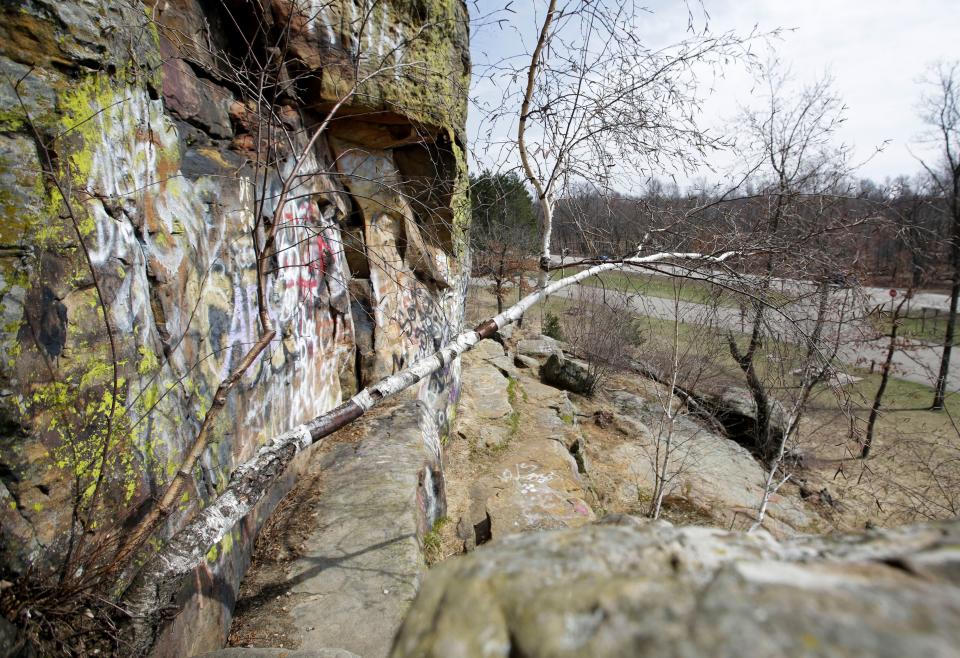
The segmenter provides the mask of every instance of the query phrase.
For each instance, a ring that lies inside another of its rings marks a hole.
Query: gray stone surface
[[[619,517],[602,524],[509,537],[447,562],[430,572],[402,627],[391,655],[395,658],[562,657],[665,656],[735,658],[779,656],[882,656],[958,656],[960,633],[960,522],[924,525],[840,538],[806,537],[778,543],[765,533],[745,534],[698,527],[677,528],[662,522],[646,523],[631,517]]]
[[[540,364],[535,358],[521,354],[517,354],[514,358],[514,362],[517,367],[529,369],[537,369]]]
[[[549,385],[583,395],[590,395],[593,391],[596,381],[590,372],[588,364],[582,361],[567,358],[559,354],[552,354],[547,359],[541,369],[541,376],[544,382]]]
[[[500,343],[490,339],[484,339],[478,344],[470,354],[470,359],[474,361],[481,360],[497,368],[504,376],[513,377],[517,377],[517,368],[512,357],[505,354],[503,346]]]
[[[326,456],[324,489],[318,502],[316,525],[304,554],[288,567],[288,586],[292,596],[288,616],[301,635],[301,647],[338,647],[368,658],[387,655],[392,638],[417,590],[424,565],[418,538],[442,512],[438,506],[429,452],[425,448],[417,420],[417,407],[408,402],[363,423],[364,438],[357,444],[345,444]]]
[[[655,482],[654,468],[658,454],[662,454],[668,435],[671,440],[671,459],[667,469],[668,486],[665,493],[668,498],[683,499],[723,527],[740,527],[751,523],[762,498],[766,473],[763,467],[743,446],[702,426],[692,416],[677,414],[672,429],[658,403],[627,391],[610,391],[614,412],[613,426],[628,440],[608,444],[597,450],[588,452],[591,458],[591,474],[601,483],[614,509],[629,509],[629,504],[653,489]],[[816,530],[819,516],[798,497],[776,494],[770,501],[764,527],[777,534],[792,534]],[[675,400],[675,408],[680,408],[680,400]]]
[[[476,345],[472,351],[472,354],[483,359],[493,359],[504,356],[505,353],[502,345],[496,341],[491,339],[483,339]]]
[[[471,358],[469,367],[463,369],[461,390],[470,390],[470,395],[463,398],[461,402],[461,413],[469,410],[476,418],[488,421],[493,421],[508,416],[513,410],[509,402],[508,389],[508,380],[497,367],[477,358]],[[479,429],[483,425],[473,425],[472,429]]]
[[[463,356],[463,369],[461,375],[461,391],[456,422],[453,427],[455,434],[473,446],[495,449],[506,443],[510,437],[509,419],[514,410],[510,402],[509,381],[502,369],[490,362],[506,359],[501,345],[489,339],[481,341],[475,349]]]
[[[200,654],[194,658],[362,658],[356,654],[340,649],[309,649],[297,650],[274,648],[227,648],[222,650]]]
[[[570,448],[576,445],[581,452],[586,449],[576,419],[576,408],[570,401],[566,392],[543,384],[534,378],[535,373],[528,369],[518,371],[519,377],[509,384],[507,378],[478,375],[493,369],[488,358],[467,353],[464,358],[463,385],[455,432],[461,441],[446,447],[447,474],[455,484],[448,487],[449,517],[457,522],[457,534],[468,551],[489,536],[497,537],[539,529],[577,526],[594,520],[595,516],[589,502],[589,487]],[[511,413],[492,418],[483,412],[490,407],[485,399],[504,399]]]
[[[517,344],[516,350],[517,354],[540,360],[544,360],[552,354],[561,353],[560,342],[547,336],[539,336],[535,338],[520,340]]]

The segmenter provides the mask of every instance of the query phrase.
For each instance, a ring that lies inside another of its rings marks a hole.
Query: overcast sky
[[[920,167],[908,150],[930,157],[930,147],[921,143],[924,127],[916,111],[921,89],[919,79],[932,61],[960,58],[960,0],[703,0],[712,32],[734,29],[747,34],[755,25],[762,31],[778,28],[793,29],[775,43],[778,56],[790,66],[797,81],[811,81],[829,71],[835,81],[834,87],[848,107],[847,121],[838,138],[855,147],[858,160],[867,159],[875,148],[890,140],[883,152],[871,158],[859,173],[881,182],[887,177],[918,172]],[[739,105],[751,102],[752,79],[744,73],[731,69],[705,106],[704,124],[719,129],[736,114]],[[644,38],[653,45],[669,43],[684,38],[688,15],[684,0],[655,0],[646,4],[652,11]],[[519,52],[517,33],[476,25],[473,36],[473,59],[479,64],[493,57]],[[518,13],[506,15],[532,40],[538,26],[534,8],[546,6],[542,0],[516,0],[511,6]],[[502,7],[506,0],[478,0],[469,4],[473,17]],[[473,110],[469,122],[472,139],[476,139],[479,114]],[[697,10],[701,24],[705,17]],[[722,158],[714,166],[724,166]]]

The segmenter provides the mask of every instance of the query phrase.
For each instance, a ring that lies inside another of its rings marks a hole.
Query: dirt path
[[[300,646],[300,635],[287,614],[294,595],[286,586],[290,565],[304,555],[307,541],[316,528],[316,514],[326,475],[323,467],[324,457],[341,445],[357,443],[365,433],[360,424],[352,424],[331,436],[311,454],[296,487],[286,495],[259,533],[250,566],[241,584],[227,646],[234,647],[262,647],[295,648]]]

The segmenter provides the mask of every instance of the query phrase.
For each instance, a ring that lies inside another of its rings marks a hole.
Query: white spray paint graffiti
[[[191,415],[184,412],[211,393],[259,336],[254,247],[250,235],[253,225],[251,180],[185,179],[177,170],[179,143],[176,128],[163,111],[163,101],[151,101],[143,90],[129,89],[127,99],[109,108],[91,108],[103,137],[94,148],[88,187],[98,200],[88,203],[94,222],[89,240],[94,266],[106,276],[120,277],[112,289],[111,318],[135,355],[140,347],[166,347],[157,386],[170,394],[155,413],[165,426],[154,428],[168,445],[171,460],[191,441],[202,404]],[[233,440],[224,442],[205,461],[212,476],[255,450],[257,441],[334,407],[341,399],[340,371],[350,364],[353,332],[346,287],[347,269],[334,205],[329,201],[330,179],[322,175],[309,177],[283,209],[277,237],[277,271],[268,280],[267,309],[279,335],[246,373],[237,392]],[[463,315],[459,281],[441,297],[423,285],[399,256],[396,244],[380,244],[370,255],[379,351],[389,359],[392,352],[405,364],[434,350],[449,339]],[[432,454],[439,455],[441,435],[447,432],[449,410],[458,397],[459,362],[421,384],[418,397],[432,413],[423,438]],[[372,27],[363,33],[363,46],[387,58],[402,43],[390,21],[385,2],[373,7]],[[363,156],[376,164],[369,181],[382,195],[395,188],[400,176],[388,151],[383,156]],[[329,3],[315,2],[321,30],[332,26]],[[327,165],[311,159],[300,173],[322,173]],[[451,269],[445,254],[437,253],[437,269],[449,273]],[[132,399],[144,381],[133,377],[129,383]],[[344,9],[356,18],[361,4],[347,3]],[[386,207],[405,206],[403,200],[386,199]],[[361,45],[360,31],[353,31],[355,48]],[[275,199],[277,180],[267,194]]]
[[[554,488],[553,484],[558,476],[554,473],[541,471],[539,465],[535,463],[522,462],[515,464],[514,469],[505,469],[498,478],[506,487],[513,488],[518,495],[514,498],[519,502],[521,516],[528,527],[544,527],[544,524],[551,525],[565,518],[578,523],[584,518],[590,517],[592,513],[588,506],[577,498],[572,498],[563,492]]]
[[[226,339],[226,344],[215,358],[222,363],[220,374],[221,379],[226,378],[246,352],[250,349],[256,339],[258,328],[257,284],[252,284],[245,286],[235,285],[233,289],[233,313]],[[261,354],[244,376],[245,380],[249,382],[255,380]]]
[[[309,30],[314,33],[317,31],[317,24],[320,23],[324,29],[328,43],[332,46],[338,45],[333,26],[327,14],[330,4],[330,0],[306,0],[305,6],[300,10],[304,12]]]
[[[208,395],[260,335],[255,272],[256,258],[250,233],[253,223],[250,180],[227,182],[209,177],[190,181],[176,171],[179,141],[175,127],[164,114],[162,101],[152,101],[142,89],[128,88],[124,100],[108,108],[89,108],[102,137],[91,143],[92,165],[86,186],[96,199],[87,204],[94,224],[87,243],[98,275],[119,281],[111,287],[111,321],[127,352],[136,355],[161,344],[160,329],[166,332],[169,346],[156,387],[169,393],[153,415],[169,425],[161,429],[171,460],[191,440],[196,428],[196,415],[186,414],[189,400]],[[236,401],[245,411],[235,420],[234,440],[223,444],[203,461],[212,477],[256,449],[256,442],[333,407],[340,401],[339,371],[349,358],[353,334],[344,285],[346,267],[332,206],[328,216],[321,216],[316,201],[304,194],[325,192],[321,181],[288,204],[283,213],[286,227],[278,233],[278,272],[268,280],[268,312],[281,334],[245,374]],[[151,287],[166,286],[170,294],[160,326],[151,303]],[[135,399],[150,375],[130,378],[128,399]],[[314,160],[305,164],[302,174],[322,170]],[[167,180],[160,180],[160,171],[172,171]],[[342,306],[340,313],[330,308],[334,301]],[[137,429],[147,433],[148,422]]]
[[[306,0],[301,10],[307,18],[309,32],[316,34],[318,29],[322,29],[327,42],[331,47],[341,47],[334,25],[336,21],[340,23],[343,33],[347,35],[351,54],[355,57],[370,57],[375,51],[377,56],[375,64],[379,66],[392,66],[393,77],[398,80],[402,73],[402,67],[405,57],[406,41],[391,21],[387,4],[384,0],[343,0],[339,3],[335,3],[330,0]],[[336,4],[339,4],[341,16],[338,21],[334,13]],[[361,52],[361,35],[363,35],[363,52]],[[392,60],[392,64],[387,62],[388,55]]]

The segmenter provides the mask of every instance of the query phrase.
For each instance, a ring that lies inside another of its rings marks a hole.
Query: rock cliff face
[[[143,514],[176,473],[218,386],[260,335],[258,312],[264,305],[278,334],[233,390],[178,509],[167,522],[168,533],[225,485],[231,469],[267,438],[335,406],[345,394],[437,348],[460,324],[466,282],[464,120],[469,65],[465,8],[460,0],[156,0],[29,0],[0,6],[0,315],[0,492],[4,575],[16,575],[28,567],[53,568],[82,553],[83,541],[121,532]],[[162,644],[172,656],[215,647],[219,635],[194,631],[212,625],[225,633],[237,582],[246,566],[252,536],[289,481],[211,552],[183,594],[184,610]],[[435,456],[457,393],[458,365],[422,384],[427,448]],[[270,222],[277,222],[276,247],[268,256],[265,299],[258,300],[257,263]],[[333,108],[337,112],[313,144],[309,140]],[[289,202],[275,208],[287,180]]]

